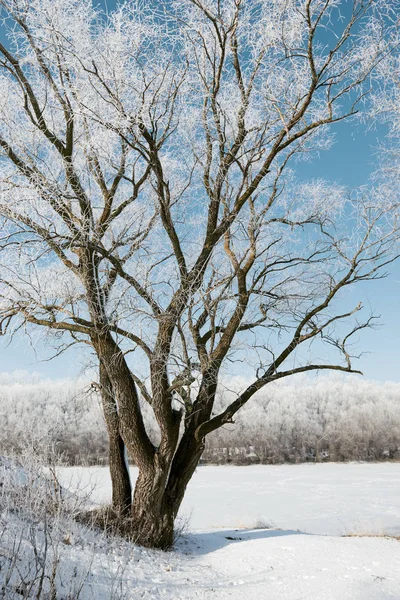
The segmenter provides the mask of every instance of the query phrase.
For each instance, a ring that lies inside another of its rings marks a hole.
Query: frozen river
[[[280,465],[236,467],[232,466],[203,466],[198,468],[190,483],[179,515],[187,522],[191,531],[222,528],[253,528],[265,525],[317,534],[340,535],[359,533],[400,535],[400,463],[347,464],[328,463],[324,464]],[[108,468],[89,467],[91,468],[72,467],[59,470],[62,485],[87,492],[95,503],[108,503],[111,498],[111,486]],[[136,479],[137,469],[131,468],[132,479]]]

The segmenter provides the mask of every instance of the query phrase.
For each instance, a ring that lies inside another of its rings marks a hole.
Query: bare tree
[[[206,435],[232,420],[236,412],[264,385],[291,374],[322,368],[353,372],[350,342],[354,334],[371,322],[356,320],[362,306],[342,292],[357,282],[378,278],[395,254],[396,202],[366,191],[350,200],[343,189],[317,181],[301,185],[288,167],[294,159],[329,146],[329,126],[356,113],[371,72],[389,50],[390,1],[355,2],[343,16],[338,0],[243,1],[185,0],[157,4],[157,10],[129,1],[108,16],[92,8],[91,2],[71,0],[0,0],[8,35],[8,44],[1,44],[0,146],[1,150],[0,211],[3,220],[0,313],[3,332],[24,328],[51,331],[59,342],[59,351],[74,343],[89,343],[97,355],[109,438],[115,509],[125,513],[130,507],[130,485],[123,455],[125,448],[140,470],[131,506],[134,535],[139,543],[166,549],[173,542],[173,524],[187,486],[202,453]],[[213,413],[218,380],[234,361],[247,363],[255,379],[221,413]],[[151,440],[144,424],[139,397],[152,408],[159,428],[159,441]],[[325,343],[339,353],[319,360]]]

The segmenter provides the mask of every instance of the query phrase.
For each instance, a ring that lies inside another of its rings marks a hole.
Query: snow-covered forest
[[[333,461],[354,460],[379,460],[400,456],[400,384],[330,376],[315,379],[299,378],[275,384],[257,396],[252,404],[247,405],[238,415],[235,423],[217,431],[209,438],[204,456],[207,460],[247,464],[253,462],[269,463],[329,460]],[[220,402],[226,401],[227,392],[221,395]]]
[[[286,382],[278,382],[259,394],[238,414],[234,424],[229,424],[209,436],[202,459],[204,463],[231,463],[238,464],[316,461],[371,460],[386,460],[400,457],[400,383],[370,381],[357,378],[350,379],[337,376],[325,376],[314,379],[303,377]],[[25,447],[28,442],[34,445],[45,439],[47,444],[53,444],[67,464],[106,464],[108,456],[107,435],[98,394],[89,380],[45,380],[22,372],[11,375],[3,374],[0,378],[0,453],[8,453],[12,448]],[[236,389],[243,387],[243,379],[237,377],[219,389],[217,411],[234,398]],[[156,442],[158,435],[155,419],[148,408],[145,414],[147,427]]]
[[[89,386],[86,381],[80,380],[71,381],[65,380],[47,380],[22,372],[17,372],[12,374],[2,373],[0,379],[0,454],[7,454],[16,449],[21,451],[27,444],[40,445],[42,453],[43,447],[50,447],[55,443],[59,453],[63,453],[68,462],[91,460],[99,460],[107,454],[107,437],[96,395],[88,393]]]

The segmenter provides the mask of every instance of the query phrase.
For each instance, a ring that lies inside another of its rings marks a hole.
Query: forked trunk
[[[174,541],[174,523],[188,483],[195,470],[203,449],[203,443],[194,438],[195,424],[186,430],[177,447],[181,418],[181,413],[171,409],[171,397],[161,398],[156,404],[161,419],[162,439],[158,448],[153,445],[147,434],[134,381],[121,351],[109,334],[99,335],[93,337],[93,344],[100,358],[104,410],[110,439],[110,461],[113,489],[113,502],[121,514],[121,525],[127,525],[131,535],[138,545],[166,550],[172,546]],[[131,519],[127,520],[123,519],[130,502],[130,488],[129,477],[123,454],[123,444],[119,442],[121,434],[130,456],[135,462],[139,470],[139,475],[136,483],[131,510]]]

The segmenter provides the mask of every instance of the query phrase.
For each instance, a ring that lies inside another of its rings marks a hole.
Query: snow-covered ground
[[[209,599],[256,600],[400,600],[400,541],[381,537],[342,537],[357,534],[400,535],[400,463],[379,464],[339,464],[236,467],[200,467],[190,483],[181,513],[182,520],[187,521],[188,533],[181,538],[174,552],[163,554],[133,547],[123,541],[107,558],[100,546],[91,559],[91,568],[99,587],[93,587],[93,598],[103,598],[104,580],[112,581],[115,573],[120,571],[124,589],[128,590],[126,598],[138,598],[174,600]],[[110,484],[107,468],[70,468],[59,470],[62,485],[93,490],[91,496],[95,502],[108,502],[110,497]],[[132,479],[137,475],[132,468]]]

